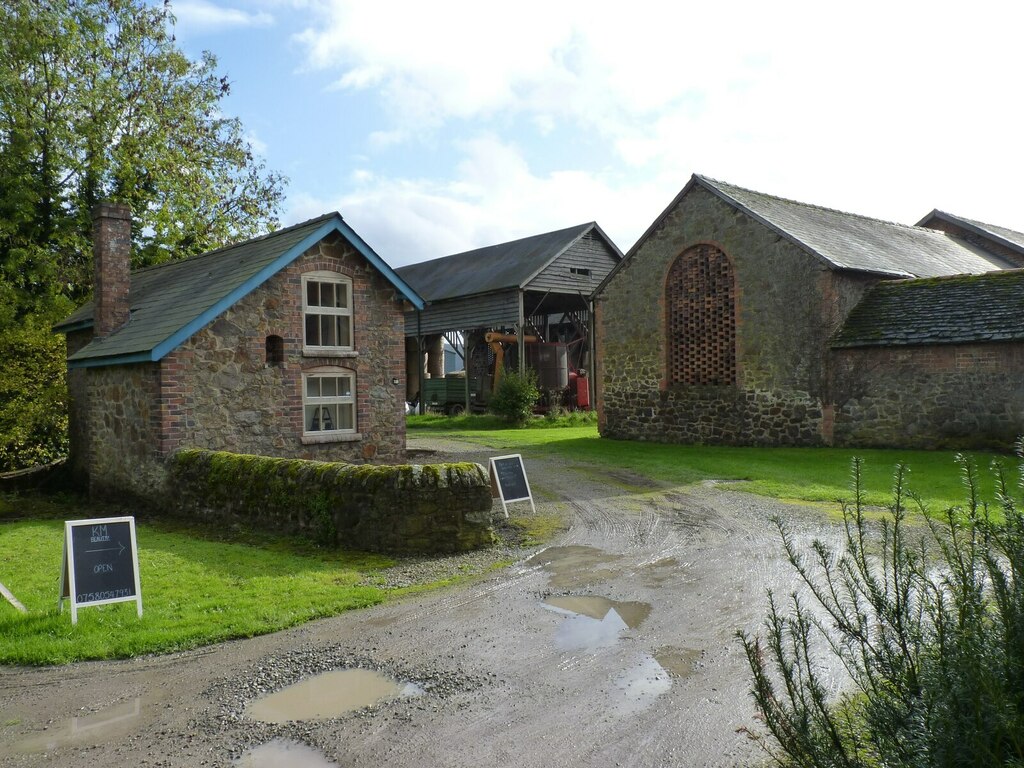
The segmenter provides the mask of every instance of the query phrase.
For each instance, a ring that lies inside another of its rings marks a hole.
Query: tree
[[[206,52],[195,62],[176,47],[170,4],[152,8],[142,0],[6,0],[0,6],[0,348],[26,350],[24,328],[39,329],[90,295],[92,274],[91,208],[106,198],[130,204],[133,215],[133,267],[140,267],[189,256],[275,228],[285,181],[280,175],[267,171],[246,139],[240,120],[223,115],[221,106],[230,89],[227,79],[217,74],[215,56]],[[13,438],[0,426],[0,446]],[[0,411],[11,404],[0,400]]]
[[[230,89],[227,79],[216,74],[216,59],[210,52],[193,62],[175,46],[170,6],[149,7],[141,0],[9,0],[0,7],[0,259],[4,281],[18,289],[25,311],[57,293],[78,300],[87,295],[91,281],[90,210],[100,199],[113,199],[130,204],[134,219],[135,268],[187,256],[276,227],[284,180],[257,161],[237,119],[223,116],[220,106]]]

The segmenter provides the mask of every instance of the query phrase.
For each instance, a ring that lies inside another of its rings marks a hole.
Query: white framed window
[[[335,368],[329,369],[325,368],[303,373],[303,435],[308,436],[318,436],[328,439],[334,436],[351,435],[356,434],[356,380],[354,372],[346,369]]]
[[[353,350],[352,305],[352,281],[346,277],[332,272],[314,272],[302,276],[304,328],[303,351],[329,354]]]

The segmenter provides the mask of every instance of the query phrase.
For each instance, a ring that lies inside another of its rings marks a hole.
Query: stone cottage
[[[944,447],[1007,446],[1024,430],[1024,234],[933,210],[916,227],[895,224],[774,197],[695,175],[596,291],[597,397],[601,433],[610,437],[687,443]]]
[[[264,236],[188,259],[130,272],[130,211],[124,206],[102,203],[94,212],[95,297],[55,328],[67,335],[70,406],[71,467],[76,477],[94,493],[149,497],[163,484],[165,459],[179,448],[190,447],[281,457],[353,462],[394,461],[405,457],[404,311],[422,307],[422,300],[335,212]]]

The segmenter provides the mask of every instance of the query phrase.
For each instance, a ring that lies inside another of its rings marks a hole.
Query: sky
[[[211,50],[233,87],[222,109],[243,122],[250,142],[268,167],[289,177],[281,224],[292,224],[335,210],[393,267],[593,221],[626,253],[695,173],[781,197],[912,225],[935,209],[1024,232],[1023,69],[1019,52],[1024,4],[981,1],[746,2],[520,0],[515,3],[372,0],[173,0],[177,43],[192,58]]]

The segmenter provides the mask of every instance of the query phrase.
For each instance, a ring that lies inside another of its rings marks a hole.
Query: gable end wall
[[[329,461],[398,461],[405,458],[405,389],[403,315],[392,285],[338,235],[321,242],[198,332],[162,361],[160,403],[161,407],[160,454],[166,456],[183,447]],[[303,355],[302,274],[322,270],[340,273],[352,279],[354,355],[337,357]],[[357,437],[341,442],[302,444],[302,372],[322,366],[336,366],[356,372]],[[265,340],[269,334],[283,338],[284,364],[268,365],[265,360]]]
[[[696,185],[666,217],[599,296],[598,354],[600,387],[599,424],[603,436],[668,442],[777,445],[816,445],[830,439],[831,415],[821,404],[826,393],[828,338],[870,282],[831,271],[816,258],[701,187]],[[672,264],[683,251],[702,242],[720,248],[730,260],[736,283],[736,386],[668,385],[666,378],[665,280]]]

